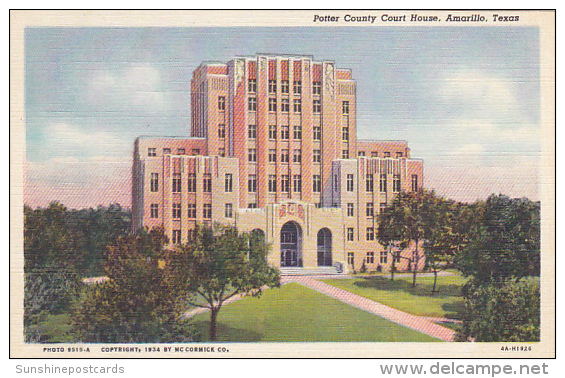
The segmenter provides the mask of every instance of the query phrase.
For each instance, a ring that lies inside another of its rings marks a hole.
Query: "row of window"
[[[182,215],[182,208],[180,203],[174,203],[172,206],[172,219],[180,219]],[[196,219],[196,204],[187,204],[187,217],[191,219]],[[211,219],[212,211],[212,204],[203,204],[203,218],[207,219]],[[151,218],[159,218],[159,204],[150,204],[150,214]]]
[[[155,148],[150,147],[149,149],[148,147],[148,157],[156,157],[157,155],[157,149]],[[179,148],[175,151],[177,155],[185,155],[186,153],[186,149],[184,148]],[[162,155],[171,154],[172,152],[171,148],[163,148],[162,153],[164,154]],[[200,155],[200,149],[192,149],[191,154],[197,156],[195,155]]]
[[[172,189],[173,193],[180,193],[182,190],[182,182],[180,174],[173,174]],[[187,192],[196,192],[196,174],[189,172],[187,179]],[[159,177],[158,173],[151,173],[150,188],[151,192],[159,192]],[[203,181],[203,192],[212,192],[212,185],[211,174],[204,174]],[[233,174],[225,174],[225,192],[233,192]],[[346,189],[349,193],[354,191],[354,174],[347,174],[346,181]],[[321,192],[321,175],[313,175],[313,192]],[[380,174],[379,186],[380,192],[387,192],[387,174]],[[256,192],[257,188],[256,179],[256,175],[249,175],[248,192]],[[366,192],[374,192],[374,184],[373,175],[369,174],[366,178]],[[401,187],[400,175],[393,175],[393,192],[399,192]],[[269,192],[276,192],[276,175],[269,175]],[[294,187],[300,189],[294,189],[295,192],[301,192],[301,175],[293,175]],[[288,175],[281,175],[281,191],[288,192],[289,185],[282,184],[289,181]],[[418,191],[418,175],[412,174],[412,191]],[[269,150],[269,161],[272,162],[276,161],[276,150]],[[289,157],[288,150],[283,150],[281,157],[282,162],[288,162]],[[339,191],[339,176],[334,174],[334,190]],[[294,158],[294,162],[301,162],[301,157],[300,150],[295,150]],[[256,161],[256,154],[255,150],[250,149],[249,157],[249,161]],[[367,207],[367,216],[373,216],[373,211],[369,212],[369,207]],[[349,205],[353,206],[353,204],[348,204],[348,216],[349,214]],[[295,183],[300,181],[300,185]]]
[[[383,152],[383,157],[391,157],[391,152],[387,151],[385,152]],[[396,152],[396,158],[402,158],[404,154],[402,153],[404,152]],[[372,151],[371,153],[371,157],[378,157],[378,151]],[[366,156],[366,155],[365,151],[358,151],[358,156]]]
[[[366,256],[365,261],[368,264],[374,264],[375,262],[375,253],[373,252],[367,252]],[[388,252],[386,251],[381,251],[380,254],[380,261],[378,261],[382,264],[387,264],[388,262]],[[347,258],[348,262],[348,264],[353,266],[354,264],[354,253],[352,252],[348,252]],[[397,252],[393,254],[393,262],[396,263],[400,263],[401,258],[400,256],[400,252]]]
[[[322,83],[318,81],[312,82],[312,93],[315,95],[321,95]],[[248,92],[253,93],[257,93],[257,83],[256,79],[248,79]],[[268,81],[268,90],[270,94],[276,94],[277,90],[277,81],[272,79]],[[302,94],[302,82],[295,80],[293,83],[293,94]],[[289,94],[290,85],[288,80],[281,80],[281,93],[285,94]]]
[[[375,231],[373,227],[369,227],[367,228],[366,229],[366,240],[371,241],[375,240]],[[346,240],[349,241],[354,241],[354,238],[355,232],[354,228],[347,228],[346,233]]]
[[[312,104],[312,110],[314,114],[320,114],[322,110],[322,103],[320,99],[313,99]],[[248,97],[248,111],[257,112],[257,97]],[[268,98],[268,112],[277,112],[277,98]],[[281,101],[281,111],[284,113],[290,113],[290,100],[284,97]],[[301,99],[293,99],[293,109],[294,113],[302,113],[302,104]],[[218,110],[225,111],[226,103],[226,98],[223,96],[218,96]],[[342,115],[349,115],[350,108],[349,101],[342,101]]]
[[[366,205],[366,210],[365,212],[367,217],[372,218],[370,217],[374,217],[374,203],[372,202],[367,202]],[[355,213],[354,208],[355,208],[354,203],[347,203],[347,216],[352,217],[356,214]],[[387,204],[385,203],[380,203],[380,210],[381,212],[386,208]]]
[[[302,140],[302,125],[295,125],[293,128],[293,140]],[[257,139],[257,125],[250,124],[248,127],[248,139]],[[289,126],[281,126],[281,130],[280,137],[283,140],[290,140],[290,130]],[[269,125],[269,140],[277,140],[277,125]],[[225,139],[226,135],[226,129],[225,124],[218,124],[218,139]],[[321,126],[313,126],[313,140],[321,140]],[[349,133],[349,127],[342,127],[342,141],[348,141],[350,136]]]

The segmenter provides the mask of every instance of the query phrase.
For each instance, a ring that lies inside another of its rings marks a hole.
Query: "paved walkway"
[[[407,313],[384,305],[339,288],[330,285],[317,280],[323,278],[329,278],[326,276],[281,276],[281,285],[292,282],[295,282],[312,289],[318,292],[336,299],[342,302],[386,319],[395,323],[445,341],[454,341],[455,331],[437,324],[434,322],[451,322],[449,319],[424,317],[412,315]],[[185,313],[182,317],[189,318],[210,310],[206,308],[196,308]],[[236,301],[246,296],[241,294],[228,299],[224,304],[228,304]],[[264,287],[265,290],[269,287]]]
[[[317,280],[311,277],[301,277],[295,276],[293,277],[282,277],[280,282],[296,282],[342,302],[371,313],[398,324],[445,341],[454,341],[455,331],[437,324],[424,317],[416,316],[384,305],[339,288],[330,285]]]

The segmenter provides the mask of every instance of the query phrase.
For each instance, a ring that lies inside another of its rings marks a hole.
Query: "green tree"
[[[475,283],[499,281],[507,279],[518,280],[523,277],[530,276],[539,276],[540,262],[540,207],[539,202],[533,202],[525,198],[513,199],[503,195],[491,195],[481,207],[480,218],[474,222],[470,222],[467,241],[465,247],[461,249],[459,257],[459,268],[465,276],[471,276]]]
[[[412,287],[416,287],[417,269],[420,260],[423,256],[420,249],[422,243],[425,239],[426,233],[426,229],[436,201],[436,197],[433,191],[420,190],[416,192],[400,192],[386,209],[379,214],[379,227],[378,238],[379,242],[385,246],[389,246],[391,242],[396,241],[401,250],[414,245],[411,260],[411,264],[413,264],[413,280]]]
[[[278,270],[269,266],[267,262],[268,246],[260,236],[255,234],[239,233],[236,228],[216,225],[215,227],[197,226],[193,240],[189,243],[172,250],[167,256],[167,268],[169,276],[175,283],[175,291],[185,296],[187,303],[194,306],[210,309],[210,340],[216,340],[217,332],[217,319],[219,312],[226,300],[240,294],[249,294],[255,297],[259,297],[266,286],[271,287],[280,287],[280,279]]]
[[[165,342],[190,341],[191,335],[180,315],[185,309],[180,305],[178,295],[173,288],[172,283],[164,264],[168,251],[163,247],[167,242],[162,229],[154,229],[149,232],[143,230],[139,235],[122,237],[108,248],[105,270],[109,281],[87,288],[74,312],[73,324],[82,341],[89,342]]]

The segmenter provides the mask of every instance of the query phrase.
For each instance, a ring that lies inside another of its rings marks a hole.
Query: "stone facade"
[[[356,84],[350,71],[338,68],[330,61],[318,62],[307,56],[279,56],[262,55],[252,58],[236,58],[226,64],[203,63],[194,71],[191,83],[192,138],[162,138],[140,137],[135,141],[132,175],[133,228],[163,226],[172,243],[187,243],[196,224],[218,222],[236,225],[241,231],[260,230],[272,247],[269,260],[272,265],[310,268],[341,263],[345,271],[359,270],[364,263],[368,270],[389,269],[392,264],[392,255],[381,247],[376,239],[378,213],[400,191],[415,191],[423,186],[423,162],[410,157],[410,149],[405,141],[358,140],[356,136]],[[395,265],[401,270],[407,269],[410,262],[401,258]],[[411,256],[411,250],[402,252],[407,257]],[[421,258],[419,268],[425,263]]]

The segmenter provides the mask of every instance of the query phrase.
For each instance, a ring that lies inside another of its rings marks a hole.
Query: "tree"
[[[411,261],[414,265],[413,272],[413,280],[412,287],[416,287],[417,269],[420,259],[424,256],[420,254],[420,246],[422,241],[425,240],[426,224],[431,213],[435,202],[435,193],[421,189],[416,192],[400,192],[386,209],[379,214],[379,233],[378,238],[382,245],[388,246],[393,241],[397,242],[401,249],[414,245]]]
[[[105,270],[109,280],[87,289],[76,309],[73,321],[74,327],[80,335],[82,341],[91,342],[167,342],[190,341],[191,336],[180,317],[184,309],[179,302],[179,295],[175,291],[168,273],[163,264],[168,252],[164,247],[167,241],[162,229],[153,229],[149,232],[142,230],[139,235],[122,237],[108,248]]]
[[[218,314],[226,300],[240,294],[248,294],[259,298],[265,286],[274,287],[280,287],[280,279],[278,270],[269,266],[266,259],[269,248],[259,235],[240,233],[233,227],[216,225],[214,228],[205,226],[197,226],[194,237],[190,242],[172,250],[167,256],[166,266],[169,272],[169,276],[175,281],[175,291],[185,296],[188,304],[195,306],[210,309],[210,340],[216,340],[217,332],[217,320]]]
[[[502,281],[506,279],[513,279],[517,281],[523,277],[530,276],[538,276],[540,268],[540,207],[539,202],[533,202],[525,198],[513,199],[503,195],[491,195],[484,204],[479,219],[471,224],[468,233],[468,240],[465,247],[461,249],[459,260],[459,268],[465,276],[472,276],[475,283]]]

